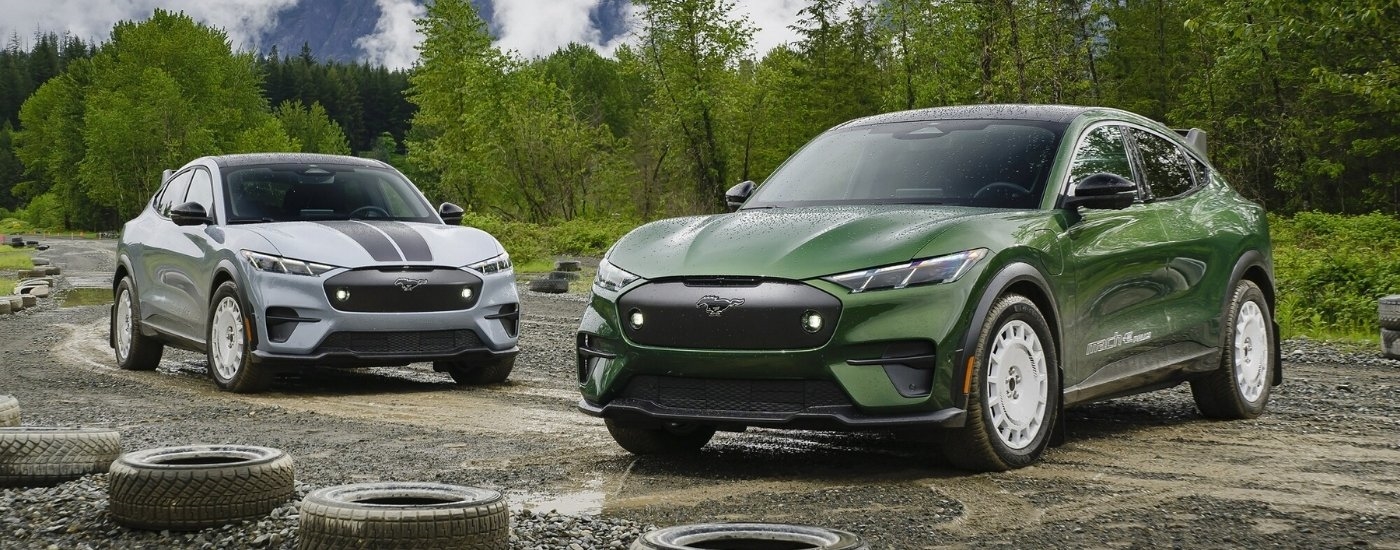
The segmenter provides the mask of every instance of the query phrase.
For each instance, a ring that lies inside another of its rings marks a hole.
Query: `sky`
[[[278,12],[295,4],[300,0],[0,0],[0,36],[7,38],[16,33],[25,41],[37,31],[67,33],[86,40],[106,41],[114,23],[121,20],[145,19],[156,8],[186,12],[197,20],[224,29],[236,49],[257,49],[256,41],[264,29],[274,26]],[[589,12],[603,0],[495,0],[491,17],[500,27],[497,45],[527,57],[544,56],[571,42],[585,43],[608,55],[628,36],[606,41],[588,19]],[[366,60],[395,68],[407,68],[417,60],[416,45],[422,40],[413,21],[426,13],[419,0],[375,0],[383,13],[372,34],[359,38],[356,44],[366,51]],[[807,0],[736,0],[736,9],[758,29],[753,39],[756,53],[796,39],[789,27]]]

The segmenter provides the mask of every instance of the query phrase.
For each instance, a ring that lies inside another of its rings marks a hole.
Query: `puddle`
[[[108,304],[112,303],[113,299],[111,290],[107,288],[96,288],[87,287],[83,288],[73,288],[64,293],[60,307],[75,307]]]
[[[557,494],[547,494],[513,491],[508,491],[507,498],[510,504],[510,508],[515,511],[527,510],[537,513],[547,513],[551,511],[566,515],[578,516],[585,515],[597,515],[601,513],[606,494],[602,491],[590,490],[571,493]]]

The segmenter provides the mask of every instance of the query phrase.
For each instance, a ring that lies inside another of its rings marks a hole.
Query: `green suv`
[[[635,454],[690,452],[705,446],[716,430],[741,431],[748,427],[832,430],[883,430],[934,434],[950,463],[973,471],[1002,470],[1029,465],[1062,433],[1064,407],[1189,383],[1200,413],[1209,418],[1240,419],[1259,416],[1281,375],[1270,241],[1264,209],[1237,194],[1207,162],[1204,133],[1174,131],[1138,115],[1113,109],[1064,106],[988,105],[938,108],[879,115],[848,122],[823,133],[787,160],[761,187],[745,181],[726,193],[734,213],[660,220],[635,229],[617,242],[602,261],[577,336],[580,410],[603,418],[616,442]]]

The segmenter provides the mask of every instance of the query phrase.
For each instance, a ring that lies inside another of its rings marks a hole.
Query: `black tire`
[[[213,295],[207,315],[207,346],[206,356],[209,374],[220,389],[237,393],[256,393],[264,390],[272,383],[273,373],[252,362],[252,352],[256,347],[252,336],[256,331],[251,325],[251,317],[244,310],[237,284],[232,281],[226,281],[219,286]],[[217,323],[223,313],[228,313],[228,320]]]
[[[474,386],[503,383],[507,380],[513,369],[517,357],[513,355],[508,357],[502,357],[479,362],[456,361],[435,363],[436,368],[447,372],[457,384]]]
[[[131,528],[154,530],[197,530],[265,516],[292,497],[294,489],[294,471],[292,458],[280,449],[235,445],[193,445],[142,450],[125,454],[112,463],[109,478],[109,511],[114,522]]]
[[[1379,299],[1378,303],[1379,323],[1381,328],[1390,329],[1400,329],[1400,295],[1389,295]]]
[[[868,550],[869,546],[857,535],[846,531],[810,526],[767,523],[704,523],[669,527],[650,531],[645,533],[630,546],[630,550],[693,550],[702,548],[749,549],[778,548],[796,548],[815,550]]]
[[[1265,410],[1274,378],[1275,333],[1267,302],[1261,289],[1253,281],[1243,280],[1237,284],[1222,316],[1222,348],[1220,368],[1190,382],[1193,397],[1199,410],[1206,417],[1216,419],[1248,419],[1257,417]],[[1241,334],[1247,337],[1243,342],[1237,341]]]
[[[319,489],[308,494],[301,502],[298,548],[305,550],[333,550],[355,548],[506,550],[509,546],[509,513],[506,501],[499,492],[486,489],[422,482],[385,482],[344,485]]]
[[[711,439],[716,431],[714,427],[688,423],[667,423],[655,425],[634,425],[608,418],[604,420],[608,431],[619,446],[636,455],[660,455],[693,453],[704,447]]]
[[[1400,359],[1400,330],[1380,328],[1382,350],[1382,354],[1385,358],[1394,359]]]
[[[1061,396],[1059,365],[1048,323],[1032,301],[1022,295],[1008,294],[996,300],[980,330],[974,354],[975,364],[968,401],[965,427],[946,432],[941,449],[948,462],[957,468],[974,471],[1003,471],[1026,466],[1036,461],[1048,445],[1058,416]],[[1006,434],[998,425],[1009,423],[1018,429]],[[1015,406],[1016,411],[1009,412],[1004,400]],[[997,394],[996,404],[988,398]]]
[[[20,408],[18,400],[15,397],[7,395],[0,395],[0,427],[15,427],[20,425]]]
[[[104,429],[61,427],[0,427],[0,487],[28,487],[53,485],[91,474],[106,472],[114,459],[120,454],[120,435],[116,431]]]
[[[159,364],[165,346],[158,340],[141,334],[141,320],[139,299],[130,277],[123,277],[114,290],[114,300],[109,329],[113,335],[113,347],[118,367],[125,370],[154,370]],[[124,332],[130,340],[124,351],[120,340]],[[126,321],[122,321],[124,315],[121,310],[124,301],[129,310],[125,315],[129,316]]]
[[[555,265],[555,271],[566,272],[576,272],[581,271],[581,264],[579,261],[569,260],[565,260],[561,261],[557,261]]]
[[[539,279],[532,281],[528,284],[528,290],[538,292],[559,294],[568,292],[569,281],[560,279],[547,279]]]
[[[577,281],[580,277],[579,272],[561,271],[553,271],[546,275],[546,279],[553,279],[569,281]]]

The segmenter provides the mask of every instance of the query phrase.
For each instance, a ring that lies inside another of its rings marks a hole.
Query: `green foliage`
[[[1285,337],[1299,335],[1361,339],[1375,339],[1378,332],[1377,298],[1385,295],[1400,293],[1400,257],[1394,253],[1400,246],[1400,218],[1378,213],[1357,216],[1345,216],[1304,211],[1291,218],[1271,217],[1270,222],[1274,247],[1278,297],[1277,316]]]
[[[324,107],[318,102],[312,103],[309,108],[298,101],[285,100],[275,108],[274,115],[285,130],[286,134],[299,145],[292,149],[303,152],[347,155],[351,153],[347,138],[339,125],[330,120]]]
[[[621,219],[603,220],[575,219],[556,224],[538,224],[506,220],[487,214],[467,213],[461,222],[465,226],[474,227],[490,233],[501,241],[515,264],[522,265],[548,261],[555,255],[578,255],[601,256],[616,240],[636,226],[635,222]]]

